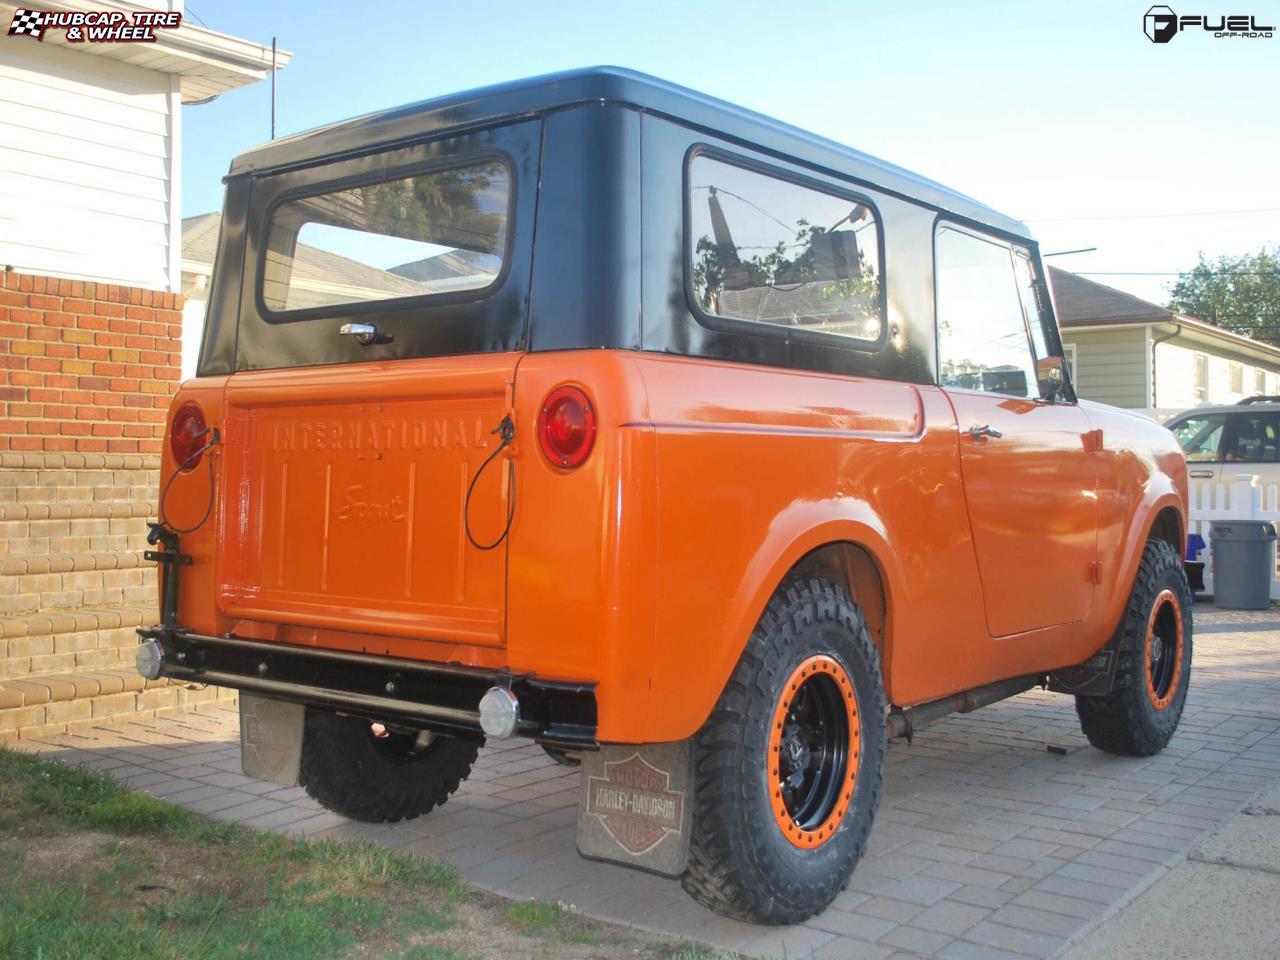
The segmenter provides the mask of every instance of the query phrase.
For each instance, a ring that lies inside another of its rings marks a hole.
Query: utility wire
[[[1024,222],[1093,222],[1166,219],[1179,218],[1249,215],[1275,213],[1280,212],[1280,207],[1209,211],[1187,211],[1134,215],[1095,216],[1075,217],[1023,217]]]
[[[755,203],[740,195],[713,184],[711,185],[696,185],[691,189],[700,190],[713,190],[717,193],[734,198],[748,205],[764,216],[791,232],[795,232],[795,225],[789,225]]]
[[[1073,270],[1065,271],[1080,275],[1089,276],[1187,276],[1197,274],[1198,268],[1193,268],[1180,271],[1093,271]],[[1209,268],[1199,272],[1199,276],[1206,274],[1217,277],[1244,276],[1269,277],[1280,277],[1280,270],[1271,271],[1231,270],[1222,271]]]

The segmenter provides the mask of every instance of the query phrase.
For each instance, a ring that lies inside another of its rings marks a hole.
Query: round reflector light
[[[179,469],[192,470],[198,465],[202,458],[208,430],[201,408],[193,401],[181,406],[174,416],[170,428],[170,441],[171,451]]]
[[[538,434],[543,453],[553,465],[565,469],[572,469],[582,464],[591,452],[596,434],[596,414],[586,393],[578,386],[566,385],[554,389],[545,399],[538,418]]]

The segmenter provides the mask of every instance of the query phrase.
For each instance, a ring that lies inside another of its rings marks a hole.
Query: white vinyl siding
[[[176,169],[178,109],[175,82],[171,76],[48,44],[10,42],[0,63],[0,262],[26,272],[92,279],[153,289],[177,289],[178,277]]]
[[[1082,398],[1134,409],[1144,408],[1149,403],[1145,380],[1149,369],[1153,372],[1153,394],[1150,401],[1156,409],[1171,412],[1206,404],[1228,404],[1258,393],[1280,394],[1280,363],[1273,364],[1240,350],[1226,351],[1212,341],[1179,337],[1171,341],[1162,338],[1168,335],[1158,326],[1152,328],[1152,362],[1148,366],[1146,326],[1137,324],[1120,329],[1061,330],[1072,366],[1077,393]],[[1198,360],[1205,375],[1203,397],[1197,397]],[[1259,382],[1266,388],[1257,390]]]
[[[1144,327],[1134,327],[1118,330],[1076,332],[1066,329],[1062,331],[1064,340],[1075,347],[1076,391],[1081,398],[1128,408],[1143,408],[1146,404],[1146,348]]]
[[[1214,354],[1208,347],[1185,346],[1177,342],[1159,344],[1155,351],[1155,362],[1157,389],[1157,406],[1162,409],[1183,409],[1201,404],[1230,404],[1258,393],[1274,394],[1278,383],[1275,368],[1256,365]],[[1196,398],[1196,358],[1203,358],[1207,371],[1204,398]],[[1257,388],[1260,377],[1263,389]]]

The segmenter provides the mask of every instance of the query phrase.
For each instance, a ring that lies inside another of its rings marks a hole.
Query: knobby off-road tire
[[[885,706],[880,661],[863,616],[844,588],[818,578],[787,581],[768,605],[708,721],[695,738],[695,794],[689,866],[682,885],[698,901],[724,916],[756,923],[781,924],[800,922],[825,908],[845,886],[866,844],[880,797],[886,737]],[[832,777],[804,777],[803,770],[831,769],[831,764],[812,765],[813,756],[839,756],[839,750],[792,750],[807,730],[811,745],[827,742],[843,723],[847,731],[845,762]],[[838,786],[833,802],[822,784]],[[836,722],[814,724],[814,718],[836,718]]]
[[[422,745],[415,735],[383,731],[378,737],[372,724],[363,719],[310,708],[306,712],[299,781],[311,797],[329,810],[354,820],[369,822],[394,822],[417,817],[444,803],[468,775],[480,747],[479,742],[436,735]]]
[[[1121,625],[1115,683],[1110,695],[1075,698],[1082,731],[1094,747],[1114,754],[1145,757],[1158,753],[1170,742],[1180,720],[1190,680],[1192,653],[1192,625],[1191,596],[1181,561],[1173,546],[1162,540],[1152,540],[1147,543]]]

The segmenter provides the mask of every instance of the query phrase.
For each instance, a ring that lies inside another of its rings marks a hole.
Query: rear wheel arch
[[[873,553],[862,545],[851,541],[829,542],[812,550],[799,559],[782,578],[777,589],[782,589],[790,578],[818,578],[844,586],[862,611],[874,643],[878,649],[887,673],[890,639],[889,593],[883,568]]]
[[[709,657],[696,709],[689,712],[697,719],[688,728],[682,727],[672,739],[690,736],[706,721],[747,647],[751,635],[773,599],[796,577],[823,579],[847,591],[856,604],[865,611],[868,629],[881,661],[886,696],[892,698],[893,686],[891,680],[893,585],[901,575],[890,552],[882,523],[874,513],[814,516],[813,504],[804,504],[796,512],[776,516],[770,530],[775,535],[758,549],[740,576],[741,595],[749,599],[733,608],[732,615],[724,620],[714,651]]]

